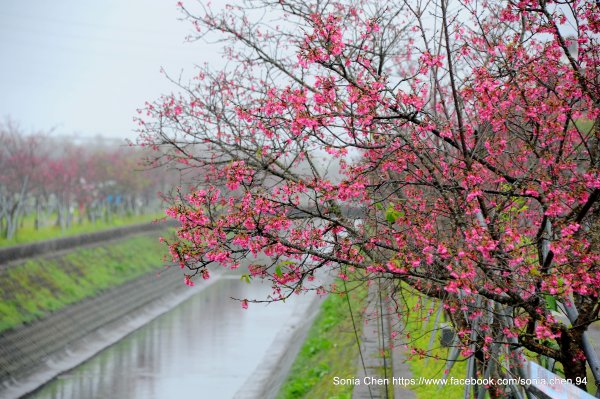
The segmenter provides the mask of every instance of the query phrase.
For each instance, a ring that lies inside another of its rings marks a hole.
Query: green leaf
[[[517,213],[521,213],[526,211],[528,210],[528,206],[526,205],[522,206],[517,212]]]
[[[282,269],[281,271],[281,266],[277,265],[275,270],[275,274],[278,278],[282,278],[283,276]]]
[[[243,274],[240,279],[240,280],[244,281],[248,284],[250,284],[250,276],[247,274]]]
[[[549,310],[558,311],[557,302],[555,297],[551,295],[546,295],[545,298],[547,307]]]
[[[396,210],[393,205],[394,204],[389,204],[387,209],[386,212],[386,220],[390,223],[394,223],[399,217],[403,217],[404,216],[404,212]]]
[[[278,263],[278,265],[283,266],[285,266],[295,264],[295,262],[293,261],[282,261]]]

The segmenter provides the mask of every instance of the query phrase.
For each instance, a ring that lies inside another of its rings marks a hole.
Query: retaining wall
[[[143,276],[117,287],[112,288],[97,296],[69,306],[29,325],[25,325],[0,335],[0,397],[4,397],[3,392],[23,379],[41,371],[49,360],[58,355],[68,346],[101,328],[132,313],[146,305],[168,294],[188,288],[183,284],[181,270],[175,268],[166,270],[159,275],[155,272]]]
[[[106,241],[124,237],[129,235],[161,230],[168,226],[172,227],[176,225],[175,221],[155,223],[145,223],[126,226],[90,233],[73,236],[14,246],[4,248],[0,248],[0,268],[6,267],[8,263],[30,257],[45,255],[54,252],[72,249],[81,246],[100,243]]]
[[[47,367],[47,363],[58,359],[68,346],[92,334],[103,327],[110,328],[128,315],[135,314],[137,310],[172,293],[176,293],[186,288],[182,280],[182,274],[180,268],[162,269],[157,270],[116,287],[111,288],[96,296],[68,306],[43,318],[4,332],[0,334],[0,397],[11,396],[14,387],[35,374],[45,374],[45,380],[40,379],[40,384],[58,371],[44,371]],[[51,256],[60,251],[71,250],[82,246],[98,244],[132,235],[164,230],[166,226],[173,226],[173,223],[145,223],[121,227],[98,232],[50,240],[0,249],[0,270],[9,267],[18,267],[25,258],[40,256]]]

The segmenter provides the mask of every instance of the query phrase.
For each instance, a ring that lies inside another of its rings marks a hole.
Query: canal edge
[[[257,367],[234,396],[234,399],[271,399],[275,397],[289,374],[291,367],[307,336],[308,332],[320,310],[321,305],[326,296],[314,294],[308,294],[313,296],[303,308],[296,310],[294,314],[281,328],[277,337],[271,344]]]
[[[119,317],[92,329],[83,336],[75,339],[69,334],[58,335],[48,339],[59,339],[61,349],[47,356],[43,353],[28,366],[35,370],[30,373],[23,372],[17,378],[3,381],[0,387],[0,396],[5,399],[16,399],[24,397],[36,391],[61,374],[69,371],[138,330],[153,320],[169,311],[198,293],[206,289],[221,279],[221,272],[203,284],[192,287],[185,286],[179,277],[176,282],[170,281],[169,288],[174,283],[181,288],[164,292],[150,300],[140,304],[132,310]],[[127,283],[106,293],[117,298],[131,293],[131,288]],[[154,285],[148,285],[146,293],[156,289]],[[39,327],[34,324],[26,328],[32,331]],[[160,280],[153,271],[151,275]],[[146,275],[139,278],[141,280],[150,276]],[[82,315],[86,311],[81,309]]]

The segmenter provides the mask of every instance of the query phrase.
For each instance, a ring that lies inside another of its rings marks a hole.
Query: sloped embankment
[[[133,312],[144,305],[184,286],[180,271],[161,269],[166,248],[158,243],[159,231],[148,234],[133,236],[92,246],[82,247],[58,254],[41,256],[16,263],[0,271],[0,393],[8,386],[44,366],[45,361],[71,343]]]
[[[47,256],[32,258],[4,270],[0,272],[0,334],[7,330],[43,317],[63,308],[68,305],[96,295],[112,287],[117,286],[148,272],[153,271],[158,272],[166,249],[158,243],[159,232],[148,235],[139,235],[122,240],[91,247],[80,248],[58,256]]]

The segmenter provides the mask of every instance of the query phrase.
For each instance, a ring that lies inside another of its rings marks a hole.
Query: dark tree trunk
[[[583,331],[569,328],[568,332],[562,334],[560,339],[561,349],[561,361],[564,370],[565,378],[571,380],[573,384],[586,391],[587,391],[587,386],[583,383],[587,374],[585,357],[583,355],[583,339]]]

